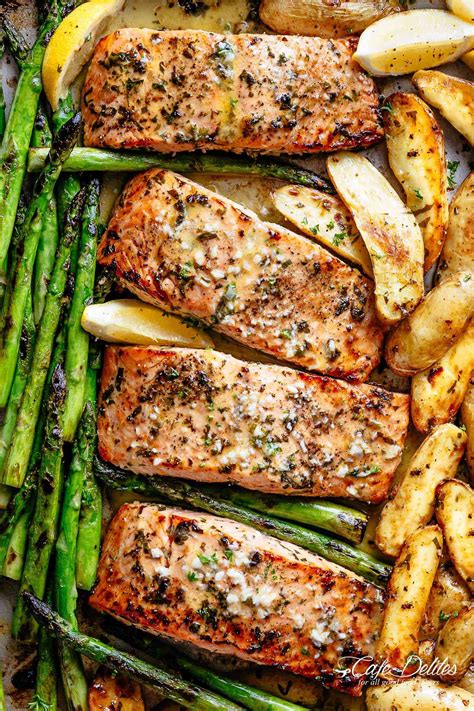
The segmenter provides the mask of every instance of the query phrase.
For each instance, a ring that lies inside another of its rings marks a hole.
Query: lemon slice
[[[457,16],[469,22],[474,23],[474,4],[473,0],[446,0],[446,3],[449,10]]]
[[[57,109],[59,100],[65,96],[72,83],[90,57],[97,41],[104,32],[110,20],[123,6],[125,0],[90,0],[75,8],[60,24],[48,43],[45,53],[42,70],[42,77],[44,90],[53,110]]]
[[[213,347],[213,341],[205,332],[184,323],[178,317],[168,314],[149,304],[133,299],[118,299],[102,304],[95,304],[87,306],[82,314],[81,325],[86,331],[99,338],[108,342],[141,345],[172,345],[185,347],[204,348]]]
[[[362,32],[354,58],[362,67],[374,76],[400,75],[435,66],[458,59],[460,56],[474,48],[474,25],[463,20],[444,10],[419,9],[388,16],[377,21]]]

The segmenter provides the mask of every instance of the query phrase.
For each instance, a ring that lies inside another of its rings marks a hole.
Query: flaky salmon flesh
[[[119,199],[98,250],[99,263],[111,268],[121,285],[141,298],[167,310],[196,317],[220,332],[251,347],[302,367],[349,380],[364,381],[379,362],[384,332],[376,319],[373,282],[314,242],[279,226],[263,222],[253,213],[205,188],[170,171],[151,170],[132,179]]]
[[[105,354],[98,414],[99,453],[106,461],[144,475],[172,475],[204,482],[225,482],[264,492],[314,496],[346,497],[374,502],[385,499],[400,459],[408,424],[409,397],[369,385],[351,385],[342,381],[303,373],[280,366],[246,362],[216,351],[179,348],[168,350],[151,347],[108,347]]]
[[[211,515],[140,503],[122,505],[112,522],[104,540],[96,587],[89,601],[93,607],[146,630],[217,653],[229,654],[260,664],[276,666],[353,694],[361,692],[361,678],[349,671],[359,658],[373,655],[375,641],[381,627],[384,593],[354,574],[295,545],[278,541],[247,526]],[[363,672],[363,664],[358,662],[358,671]]]
[[[84,145],[115,148],[148,148],[163,152],[189,151],[196,148],[275,153],[311,153],[371,145],[383,136],[378,93],[374,82],[351,57],[357,43],[354,39],[326,40],[313,37],[256,35],[221,35],[196,30],[176,31],[158,31],[147,29],[120,29],[98,42],[83,88],[82,112],[85,122]]]

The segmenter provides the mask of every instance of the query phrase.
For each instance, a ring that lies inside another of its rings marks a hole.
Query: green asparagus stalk
[[[58,183],[58,203],[57,208],[59,225],[63,226],[66,213],[74,198],[80,189],[81,185],[79,178],[74,175],[68,174],[61,177]],[[55,133],[59,131],[75,114],[75,110],[73,101],[70,91],[65,98],[61,99],[58,107],[52,117],[53,128]],[[72,259],[72,272],[75,273],[75,259]]]
[[[342,541],[333,539],[326,535],[303,527],[252,511],[212,496],[197,488],[190,482],[163,477],[151,477],[146,479],[108,464],[96,457],[94,461],[95,472],[108,486],[125,491],[134,491],[149,496],[157,495],[162,499],[181,505],[186,505],[243,523],[276,538],[296,544],[352,571],[371,582],[381,587],[385,586],[391,571],[390,566],[359,550]]]
[[[311,170],[277,160],[264,157],[253,158],[231,154],[208,153],[204,154],[194,153],[181,153],[174,156],[151,152],[118,151],[78,147],[70,155],[65,165],[65,170],[71,172],[89,171],[102,172],[137,172],[156,167],[183,173],[200,173],[242,175],[253,175],[261,177],[275,178],[287,182],[306,186],[330,193],[335,192],[330,182]],[[47,152],[40,149],[31,149],[29,153],[28,172],[37,172],[42,169]]]
[[[6,121],[6,104],[3,89],[3,73],[4,72],[0,71],[0,142],[2,139],[4,134]],[[0,31],[0,70],[3,63],[3,59],[5,46],[4,35],[3,31]]]
[[[34,496],[36,488],[36,472],[31,468],[21,488],[17,492],[10,501],[8,506],[3,515],[0,524],[0,571],[5,571],[4,567],[10,542],[14,531],[21,519],[31,506],[34,501]]]
[[[7,263],[7,257],[15,220],[16,207],[18,203],[25,173],[29,146],[41,90],[41,68],[46,45],[51,35],[59,24],[70,5],[60,0],[54,0],[47,18],[40,26],[36,40],[24,62],[7,122],[0,151],[0,280],[5,282]]]
[[[165,660],[171,656],[178,666],[198,682],[252,711],[303,711],[303,707],[274,696],[264,691],[230,678],[225,677],[208,669],[196,664],[186,657],[171,650],[167,647],[156,637],[139,632],[132,628],[124,626],[112,620],[107,622],[106,628],[115,636],[123,639],[136,648],[141,650],[157,660]]]
[[[42,226],[42,220],[51,200],[55,184],[60,174],[64,162],[77,138],[80,125],[80,116],[77,115],[56,134],[45,168],[36,182],[33,194],[22,229],[22,239],[23,249],[16,266],[12,288],[4,303],[4,326],[0,354],[0,371],[2,375],[0,382],[0,408],[6,406],[10,392],[18,355],[23,318],[26,302],[31,289],[32,273]],[[0,220],[1,218],[1,196],[0,198]]]
[[[7,14],[4,14],[2,18],[2,26],[6,41],[10,50],[18,65],[22,68],[25,63],[28,56],[29,48],[27,42],[23,36],[13,24],[10,20]]]
[[[44,310],[38,329],[28,387],[25,391],[18,414],[17,424],[5,466],[4,475],[4,483],[14,486],[21,486],[27,469],[33,444],[36,425],[39,415],[42,395],[51,358],[52,346],[63,308],[63,296],[67,281],[72,246],[77,239],[84,194],[82,190],[77,196],[67,217],[65,229],[61,238],[55,263],[48,289]]]
[[[64,336],[61,330],[53,353],[54,365],[48,392],[47,411],[44,433],[44,440],[38,475],[37,495],[35,509],[29,533],[28,545],[19,592],[27,590],[42,598],[44,594],[52,550],[56,539],[62,489],[63,449],[62,426],[66,387],[63,362],[65,350]],[[13,615],[12,633],[14,637],[23,641],[34,641],[37,634],[37,625],[29,614],[23,598],[20,593]]]
[[[39,632],[38,643],[35,694],[30,707],[31,711],[57,711],[57,667],[54,641],[42,627]],[[51,605],[51,589],[47,596],[47,602]],[[88,705],[85,705],[81,711],[86,711]]]
[[[262,494],[258,492],[232,487],[204,487],[204,490],[218,498],[222,498],[238,506],[242,506],[262,513],[332,532],[352,542],[358,543],[362,541],[369,517],[364,513],[335,502],[314,498],[290,497]]]
[[[242,707],[200,687],[184,680],[178,675],[143,661],[127,653],[116,649],[95,638],[90,637],[73,629],[71,625],[57,614],[46,604],[28,592],[23,592],[22,597],[25,605],[31,612],[34,617],[47,631],[50,635],[66,643],[77,652],[107,667],[113,671],[124,674],[146,685],[158,689],[163,696],[187,708],[191,708],[195,711],[239,711]]]
[[[85,402],[83,416],[84,426],[81,430],[81,443],[83,454],[82,460],[83,466],[83,483],[81,509],[78,530],[76,558],[76,582],[79,589],[90,590],[94,584],[96,577],[100,551],[101,528],[102,522],[102,494],[93,471],[93,461],[97,435],[96,427],[97,371],[101,363],[95,345],[90,353],[86,384]]]
[[[23,568],[28,537],[28,533],[34,510],[35,502],[33,496],[28,502],[25,509],[19,518],[10,536],[4,564],[2,572],[3,575],[13,580],[20,580],[22,575]]]
[[[64,435],[65,441],[72,442],[83,408],[89,347],[89,335],[81,328],[81,317],[86,306],[92,302],[94,290],[97,238],[99,225],[100,197],[100,183],[97,178],[93,178],[89,181],[84,206],[78,260],[72,301],[68,319],[67,333],[66,374],[68,385],[65,410]]]
[[[35,323],[39,323],[44,307],[50,277],[54,266],[56,249],[58,242],[58,224],[56,200],[54,194],[43,218],[42,228],[35,261],[33,278],[34,316]],[[50,146],[52,137],[45,111],[40,102],[32,137],[32,145],[39,146]]]

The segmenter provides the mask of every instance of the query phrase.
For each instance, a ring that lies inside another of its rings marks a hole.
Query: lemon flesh
[[[138,345],[152,345],[177,346],[199,348],[213,347],[213,343],[211,339],[205,332],[184,323],[178,317],[168,314],[149,304],[133,299],[118,299],[102,304],[93,304],[86,307],[82,315],[81,324],[84,329],[96,337],[111,343],[124,343]]]
[[[124,4],[124,0],[90,0],[75,8],[61,23],[51,38],[46,49],[42,69],[42,78],[44,90],[48,100],[53,110],[57,109],[60,99],[66,95],[72,83],[91,56],[98,40],[104,33],[109,22]]]
[[[374,76],[400,75],[435,66],[458,59],[460,56],[474,48],[474,25],[463,20],[444,10],[421,9],[388,16],[376,22],[363,31],[354,58],[362,67]]]

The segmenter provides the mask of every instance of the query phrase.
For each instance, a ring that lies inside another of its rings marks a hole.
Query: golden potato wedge
[[[450,673],[444,673],[444,668],[440,668],[440,670],[436,675],[440,680],[452,683],[460,680],[468,669],[471,662],[474,658],[474,603],[461,609],[457,616],[452,616],[443,627],[436,641],[435,657],[441,661],[445,661],[450,668]]]
[[[140,685],[133,681],[122,675],[113,675],[108,671],[100,668],[97,673],[89,689],[88,696],[89,711],[110,711],[113,709],[124,711],[145,711]]]
[[[322,0],[261,0],[259,7],[259,14],[261,19],[266,25],[279,34],[297,34],[330,38],[338,38],[359,32],[379,18],[401,9],[399,4],[394,0],[347,0],[326,2]]]
[[[471,483],[474,484],[474,381],[471,377],[471,380],[466,391],[461,408],[461,418],[466,430],[467,438],[466,459],[470,475]]]
[[[424,433],[428,432],[437,425],[453,421],[462,403],[469,385],[471,374],[474,368],[474,320],[469,323],[466,330],[446,353],[428,369],[417,374],[412,378],[411,401],[411,411],[413,423],[418,430]]]
[[[460,688],[464,689],[474,695],[474,664],[472,664],[466,672],[464,676],[459,680],[457,684]]]
[[[474,83],[433,70],[419,70],[413,75],[412,80],[421,97],[429,104],[439,110],[443,117],[447,120],[468,140],[470,144],[474,146]]]
[[[404,669],[409,657],[418,654],[419,644],[419,633],[425,609],[441,555],[443,540],[439,526],[432,525],[419,529],[407,539],[396,562],[387,587],[387,597],[380,636],[376,644],[376,659],[380,661],[386,660],[392,669]]]
[[[458,573],[464,580],[473,594],[474,592],[474,490],[466,484],[458,480],[448,480],[439,485],[436,492],[436,519],[441,527],[450,557]]]
[[[434,513],[436,489],[437,485],[444,480],[455,476],[464,452],[467,438],[465,432],[452,424],[446,424],[438,427],[424,440],[411,459],[408,469],[398,485],[391,494],[391,499],[384,505],[375,534],[375,541],[379,549],[388,555],[394,556],[398,555],[407,538],[415,531],[429,522]]]
[[[470,600],[470,592],[465,583],[456,571],[450,560],[443,560],[440,564],[432,587],[426,608],[420,635],[423,638],[436,638],[441,628],[451,616],[457,616]]]
[[[444,243],[448,222],[448,201],[444,136],[430,108],[415,94],[399,92],[388,97],[387,104],[392,110],[384,112],[385,134],[390,166],[395,176],[402,186],[406,196],[406,201],[416,218],[420,227],[424,244],[424,271],[428,271],[438,258]]]
[[[366,275],[373,277],[371,261],[368,252],[352,218],[351,214],[344,204],[338,197],[328,195],[314,189],[293,185],[289,185],[276,189],[272,196],[274,205],[284,216],[304,233],[331,250],[341,257],[359,266]]]
[[[474,172],[471,172],[465,179],[457,191],[450,205],[449,212],[449,221],[447,235],[443,250],[440,259],[435,279],[438,281],[458,271],[466,270],[474,272]]]
[[[451,686],[420,676],[403,682],[382,686],[368,688],[366,699],[368,711],[466,711],[474,708],[474,695],[457,686]]]
[[[424,250],[421,232],[413,213],[404,205],[395,191],[382,174],[364,157],[356,153],[341,152],[327,159],[328,172],[340,196],[350,211],[371,258],[375,283],[376,313],[383,324],[394,325],[414,309],[423,296],[423,268]]]
[[[385,356],[387,363],[392,370],[401,375],[413,375],[430,367],[449,349],[466,328],[474,312],[474,273],[465,271],[452,274],[430,291],[415,311],[392,331],[386,341]]]

